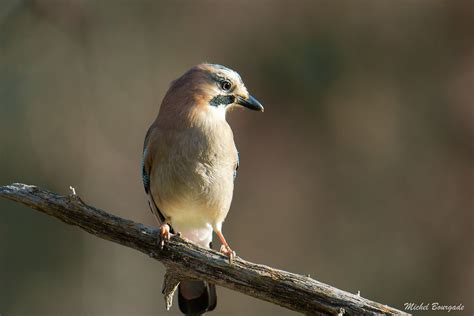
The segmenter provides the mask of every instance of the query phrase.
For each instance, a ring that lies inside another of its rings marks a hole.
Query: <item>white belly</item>
[[[233,191],[233,161],[228,163],[224,161],[219,164],[211,166],[195,162],[185,166],[181,165],[177,166],[172,163],[169,165],[163,164],[154,170],[153,180],[151,189],[160,210],[167,219],[176,232],[180,232],[184,237],[204,247],[208,247],[212,239],[212,232],[215,227],[220,229],[230,207]]]

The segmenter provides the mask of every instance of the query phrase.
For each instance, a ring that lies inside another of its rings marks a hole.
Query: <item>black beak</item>
[[[236,103],[245,107],[249,109],[263,112],[264,111],[264,107],[262,105],[258,100],[253,97],[249,95],[250,96],[246,99],[242,97],[238,96],[236,98]]]

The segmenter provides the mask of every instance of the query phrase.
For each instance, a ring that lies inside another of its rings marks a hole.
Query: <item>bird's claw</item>
[[[222,245],[220,249],[220,252],[229,257],[229,262],[231,265],[233,261],[236,256],[235,250],[234,252],[228,245]]]
[[[160,244],[160,250],[163,250],[165,242],[166,241],[170,240],[171,235],[170,231],[170,227],[169,225],[165,223],[160,226],[160,231],[159,235],[160,237],[160,241],[159,246]]]

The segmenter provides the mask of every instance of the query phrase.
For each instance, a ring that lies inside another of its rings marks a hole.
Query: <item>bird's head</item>
[[[193,67],[172,83],[163,101],[162,107],[173,109],[173,112],[178,112],[183,114],[200,113],[205,113],[212,116],[217,116],[225,118],[225,113],[231,108],[239,106],[263,112],[264,108],[260,102],[249,94],[239,74],[231,69],[215,64],[203,63]]]

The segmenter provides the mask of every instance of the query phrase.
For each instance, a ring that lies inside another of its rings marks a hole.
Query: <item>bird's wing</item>
[[[237,158],[234,171],[234,181],[236,177],[237,177],[238,171],[240,164],[240,156],[238,151],[237,150],[237,155],[236,159]]]
[[[151,192],[151,168],[153,163],[157,163],[159,162],[156,156],[157,155],[153,155],[155,145],[156,144],[150,141],[152,139],[151,135],[156,131],[154,126],[152,125],[148,131],[146,135],[143,148],[142,163],[142,179],[144,186],[146,192],[148,197],[148,203],[151,211],[159,220],[162,224],[165,220],[165,217],[159,209],[155,202]]]

